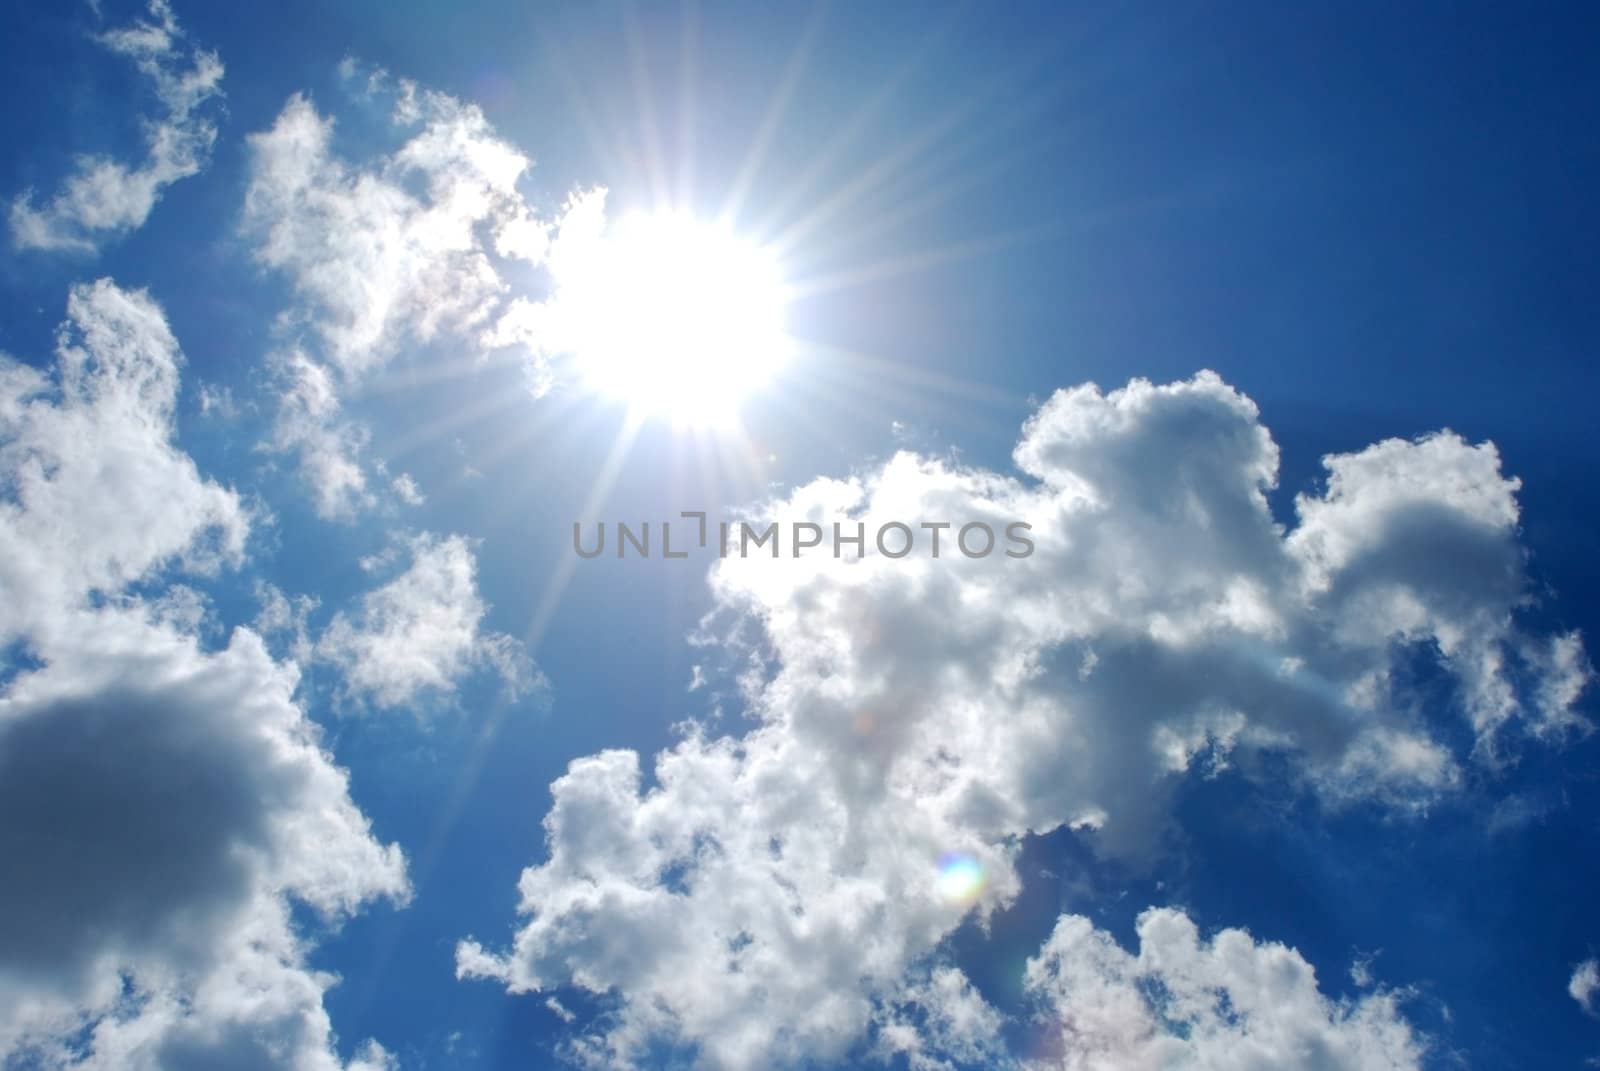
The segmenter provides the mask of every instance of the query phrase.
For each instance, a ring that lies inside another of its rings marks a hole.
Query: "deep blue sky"
[[[211,169],[170,189],[147,225],[93,260],[11,253],[0,270],[0,350],[41,361],[71,281],[109,274],[160,299],[189,359],[180,440],[205,469],[271,490],[288,476],[259,473],[248,436],[197,419],[196,381],[223,382],[248,395],[285,289],[253,265],[238,229],[249,133],[266,128],[296,90],[338,114],[346,147],[382,135],[340,89],[335,67],[346,54],[481,105],[498,131],[537,159],[528,187],[552,207],[575,185],[605,184],[622,206],[650,204],[647,131],[655,125],[672,179],[703,213],[719,209],[791,67],[797,78],[739,218],[756,233],[774,233],[887,160],[891,167],[795,246],[797,277],[847,277],[792,310],[796,334],[837,352],[752,416],[781,487],[888,455],[899,420],[914,446],[1005,469],[1022,419],[1056,386],[1181,378],[1208,366],[1258,402],[1284,453],[1278,516],[1318,476],[1320,455],[1444,427],[1500,444],[1507,471],[1522,477],[1523,530],[1547,621],[1599,635],[1593,403],[1600,389],[1600,11],[1587,4],[1299,4],[679,6],[293,3],[180,6],[180,19],[227,64],[225,116]],[[1563,992],[1574,961],[1600,950],[1600,799],[1594,742],[1541,753],[1417,821],[1356,809],[1338,815],[1225,778],[1192,784],[1178,812],[1188,840],[1151,874],[1108,867],[1063,833],[1029,846],[1026,866],[1083,872],[1070,887],[1041,876],[990,938],[959,934],[953,952],[994,1001],[1016,1001],[1006,977],[1063,908],[1089,913],[1127,940],[1138,908],[1181,902],[1203,926],[1238,925],[1300,948],[1335,994],[1357,949],[1372,953],[1387,984],[1419,987],[1412,1015],[1475,1068],[1575,1067],[1600,1052],[1600,1029]],[[501,710],[486,684],[442,724],[341,718],[309,692],[379,836],[406,846],[418,895],[403,913],[377,906],[323,945],[316,961],[344,976],[327,1003],[341,1038],[378,1037],[412,1067],[536,1067],[559,1024],[539,1000],[452,979],[454,941],[468,932],[500,944],[512,920],[517,872],[540,855],[549,784],[573,758],[613,745],[651,751],[706,700],[684,692],[695,655],[683,639],[709,605],[700,564],[629,572],[578,571],[533,653],[553,682],[549,700]],[[432,436],[407,435],[432,417],[516,386],[514,369],[418,386],[400,369],[352,407],[375,420],[373,447],[431,490],[417,526],[476,535],[493,627],[522,636],[618,426],[618,411],[555,415],[505,407]],[[123,99],[138,83],[89,41],[86,7],[11,3],[0,53],[0,193],[53,185],[74,154],[137,143]],[[282,497],[269,575],[334,607],[363,586],[347,563],[384,545],[382,521],[332,529]],[[644,518],[753,497],[762,487],[695,489],[681,441],[647,428],[610,499],[608,514]],[[1485,833],[1489,801],[1528,792],[1546,813],[1513,836]],[[485,457],[492,497],[455,478],[463,457]],[[247,589],[218,594],[248,617]]]

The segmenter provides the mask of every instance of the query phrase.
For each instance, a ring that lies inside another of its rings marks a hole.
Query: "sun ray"
[[[948,22],[930,31],[916,48],[909,53],[885,79],[883,84],[843,122],[828,143],[811,156],[807,166],[768,207],[764,222],[755,233],[772,234],[796,207],[807,202],[817,184],[849,146],[866,133],[872,122],[886,111],[914,73],[928,62],[936,52],[936,45],[952,24]]]
[[[563,95],[572,115],[600,166],[602,174],[626,174],[625,153],[619,141],[606,135],[605,131],[621,129],[619,124],[607,124],[600,121],[590,100],[582,88],[584,84],[572,71],[564,55],[555,48],[552,38],[540,38],[540,54],[545,64],[560,83]]]
[[[810,278],[802,278],[790,285],[794,300],[813,297],[868,283],[881,281],[998,252],[1005,249],[1048,240],[1058,233],[1057,227],[1032,226],[1025,230],[1016,230],[991,236],[950,243],[941,247],[912,252],[896,257]]]
[[[389,461],[396,461],[441,440],[447,435],[463,427],[481,423],[484,419],[526,404],[526,393],[517,391],[496,391],[484,395],[468,403],[453,407],[434,418],[416,426],[404,435],[387,443],[385,451]]]
[[[630,74],[637,117],[636,127],[645,158],[646,170],[654,203],[657,207],[670,203],[665,157],[654,102],[655,94],[650,83],[650,70],[644,42],[645,34],[639,23],[639,13],[632,2],[623,4],[623,30],[629,57]]]
[[[984,428],[993,412],[1012,413],[1025,409],[1026,399],[1016,393],[939,372],[917,364],[855,351],[818,347],[808,358],[806,375],[778,399],[783,408],[813,423],[826,420],[855,424],[885,421],[885,413],[914,411],[949,428]]]
[[[487,352],[468,350],[457,356],[431,358],[422,362],[393,363],[361,384],[361,394],[366,395],[387,395],[413,391],[419,387],[475,377],[484,373],[523,363],[523,356],[512,347]]]
[[[517,420],[507,432],[479,449],[472,457],[472,468],[487,476],[509,459],[526,460],[522,452],[530,443],[580,439],[587,433],[586,425],[597,425],[607,416],[594,407],[575,404],[569,396],[553,394],[539,399],[525,419]],[[496,517],[519,501],[510,496],[498,497],[489,509],[489,516]]]
[[[946,182],[921,184],[920,192],[906,191],[907,196],[896,196],[890,206],[872,213],[870,218],[852,221],[852,226],[831,228],[827,241],[815,234],[804,245],[809,261],[825,263],[843,260],[848,250],[864,245],[949,205],[962,193],[994,181],[1066,142],[1072,136],[1069,131],[1059,129],[1054,137],[1010,144],[1005,150],[985,154],[982,165],[966,168]],[[797,298],[809,293],[805,279],[796,282]],[[1055,224],[1047,221],[1036,225],[1041,232],[1053,232]],[[854,274],[862,269],[846,268],[837,270],[840,275]],[[1008,233],[1001,240],[1008,242],[1014,237]],[[947,172],[945,168],[930,168],[940,173]],[[975,238],[969,242],[978,243],[985,239]],[[914,258],[921,254],[905,254]]]
[[[628,455],[643,425],[643,419],[636,414],[629,414],[618,434],[577,519],[579,525],[588,525],[595,522],[618,478]],[[530,655],[536,654],[544,633],[559,606],[578,559],[563,540],[559,545],[558,561],[543,589],[524,635],[525,646]]]
[[[839,185],[829,196],[818,202],[803,216],[785,226],[771,241],[778,249],[788,249],[796,245],[822,225],[870,193],[886,185],[901,169],[905,168],[973,113],[977,105],[968,103],[943,115],[881,156],[852,179]]]
[[[678,121],[676,150],[678,158],[677,180],[672,203],[689,204],[694,194],[697,133],[697,95],[699,12],[697,4],[690,0],[681,7],[678,67]]]
[[[731,187],[726,196],[718,219],[730,225],[737,220],[750,190],[766,159],[767,154],[803,75],[825,19],[827,3],[817,3],[813,7],[805,28],[791,53],[777,87]]]

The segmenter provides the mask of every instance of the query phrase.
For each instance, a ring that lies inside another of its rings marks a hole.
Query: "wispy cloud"
[[[365,433],[357,425],[332,419],[340,394],[353,391],[404,348],[453,337],[480,356],[492,348],[485,331],[501,314],[510,288],[503,275],[507,261],[539,262],[545,255],[545,227],[516,188],[531,161],[497,135],[478,108],[375,70],[366,78],[364,93],[390,102],[393,125],[407,137],[395,150],[364,161],[347,161],[334,150],[334,119],[321,115],[303,95],[291,98],[270,129],[251,136],[250,181],[245,201],[244,228],[259,263],[289,279],[298,302],[282,317],[281,328],[292,335],[295,353],[280,381],[280,411],[272,445],[299,455],[322,516],[346,520],[374,502],[360,456]],[[402,481],[389,488],[402,501],[416,505],[418,488]],[[355,64],[346,63],[347,77],[355,78]],[[315,399],[306,392],[315,379]]]
[[[269,358],[270,377],[279,399],[266,449],[295,455],[301,475],[310,490],[315,511],[323,519],[349,522],[374,500],[360,456],[368,438],[365,429],[343,417],[335,381],[327,368],[296,348]]]
[[[217,129],[205,105],[219,97],[224,68],[216,53],[189,45],[166,0],[151,0],[147,18],[102,33],[96,39],[111,52],[132,60],[149,82],[163,112],[142,120],[147,157],[135,166],[104,156],[82,156],[58,191],[36,207],[32,190],[14,199],[9,215],[13,242],[20,248],[94,253],[102,242],[142,226],[167,186],[198,173],[208,164]]]
[[[1568,987],[1569,995],[1590,1015],[1600,1016],[1600,960],[1590,958],[1577,965],[1570,979]]]

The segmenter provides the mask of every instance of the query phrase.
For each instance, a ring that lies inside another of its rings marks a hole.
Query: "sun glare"
[[[785,328],[786,288],[772,253],[722,227],[676,213],[627,216],[596,238],[577,264],[569,264],[561,282],[561,303],[571,351],[585,383],[599,393],[622,400],[637,413],[691,425],[715,425],[734,419],[741,402],[770,378],[789,356],[790,343]]]

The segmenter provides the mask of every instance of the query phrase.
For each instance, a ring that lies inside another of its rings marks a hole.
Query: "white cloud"
[[[1009,1068],[1017,1065],[1005,1050],[1001,1032],[1006,1019],[981,997],[960,970],[944,964],[906,986],[896,998],[886,1001],[875,1028],[877,1056],[887,1060],[903,1053],[910,1071],[955,1071],[963,1067]]]
[[[555,360],[574,351],[585,333],[586,317],[595,315],[593,303],[571,302],[563,284],[565,280],[591,281],[603,269],[607,190],[598,187],[573,193],[563,206],[559,218],[550,224],[528,219],[528,226],[538,226],[539,238],[524,253],[544,260],[555,283],[554,291],[537,301],[521,296],[514,298],[480,337],[480,344],[487,349],[515,348],[522,353],[525,376],[530,392],[537,397],[548,393],[556,384]]]
[[[1371,1071],[1418,1068],[1424,1045],[1400,1014],[1397,994],[1383,990],[1352,1001],[1334,1001],[1320,994],[1312,967],[1294,950],[1272,942],[1257,943],[1248,933],[1230,928],[1205,941],[1183,911],[1150,908],[1138,920],[1139,951],[1132,955],[1082,916],[1064,916],[1025,972],[1026,989],[1038,1003],[1043,1056],[1026,1062],[1035,1071],[1117,1071],[1180,1067],[1208,1071],[1266,1071],[1281,1068],[1315,1068],[1321,1071]]]
[[[231,1066],[248,1061],[300,1068],[336,1067],[321,992],[336,979],[311,971],[289,917],[290,899],[310,904],[333,923],[376,896],[404,900],[407,890],[400,850],[378,845],[348,794],[347,778],[319,747],[316,730],[291,698],[298,678],[292,666],[275,665],[254,633],[240,629],[221,653],[203,653],[191,638],[150,622],[135,608],[74,613],[72,636],[39,646],[46,668],[17,677],[0,698],[0,845],[10,859],[24,859],[0,893],[0,1008],[0,1053],[42,1052],[47,1066],[119,1069]],[[83,1058],[69,1040],[85,1029],[90,1040]]]
[[[239,415],[239,410],[230,387],[202,383],[198,391],[198,399],[202,416],[226,421],[230,421]]]
[[[311,489],[316,514],[328,520],[349,521],[374,501],[359,455],[366,443],[366,430],[343,419],[336,389],[329,371],[297,349],[275,356],[269,363],[278,392],[278,407],[267,448],[297,455],[302,477]]]
[[[1590,958],[1577,965],[1570,979],[1568,989],[1569,994],[1588,1014],[1600,1016],[1600,960]]]
[[[1570,706],[1590,674],[1577,636],[1561,639],[1567,659],[1528,657],[1553,645],[1515,623],[1526,594],[1516,530],[1515,483],[1502,477],[1495,449],[1446,434],[1328,458],[1328,491],[1298,499],[1299,523],[1288,533],[1267,507],[1278,453],[1253,404],[1209,373],[1162,388],[1140,381],[1108,394],[1089,386],[1057,393],[1026,424],[1015,458],[1031,483],[907,454],[852,480],[817,480],[770,509],[782,522],[860,520],[870,532],[887,521],[1031,521],[1034,555],[969,559],[947,549],[942,557],[835,559],[828,545],[801,556],[720,561],[711,578],[721,610],[709,626],[763,671],[745,678],[754,726],[741,737],[713,739],[698,729],[656,759],[648,791],[635,753],[609,752],[576,761],[552,787],[547,861],[522,873],[521,925],[509,950],[496,953],[469,939],[458,950],[458,974],[497,978],[515,992],[572,986],[615,995],[616,1012],[591,1025],[574,1050],[598,1064],[627,1066],[659,1039],[696,1046],[704,1066],[731,1069],[832,1060],[862,1037],[969,909],[984,915],[1018,891],[1011,858],[1021,836],[1074,825],[1107,854],[1145,858],[1164,841],[1173,791],[1184,776],[1257,776],[1262,752],[1275,752],[1331,805],[1362,798],[1412,811],[1460,785],[1465,762],[1405,690],[1395,667],[1437,649],[1483,758],[1578,716]],[[951,852],[971,858],[954,880],[940,868]]]
[[[25,631],[51,632],[53,619],[96,594],[107,595],[171,562],[202,573],[241,561],[250,521],[236,494],[201,477],[192,461],[171,443],[181,353],[158,306],[142,291],[123,291],[108,279],[71,289],[66,320],[60,331],[54,377],[0,354],[0,529],[0,582],[8,612],[0,618],[0,642]]]
[[[503,634],[482,631],[481,624],[488,609],[477,592],[472,544],[458,534],[440,538],[425,533],[405,541],[410,563],[403,573],[363,596],[356,614],[338,613],[316,644],[317,656],[339,667],[350,691],[386,708],[412,703],[425,694],[451,694],[458,679],[473,669],[487,667],[499,674],[510,692],[519,695],[537,686],[541,679],[518,642]]]
[[[251,626],[266,640],[281,639],[285,642],[289,656],[299,663],[309,662],[315,653],[309,638],[309,616],[321,603],[316,597],[303,594],[290,597],[275,585],[258,579],[254,586],[254,593],[260,608]]]
[[[10,226],[17,247],[94,252],[101,240],[141,227],[168,185],[201,172],[208,162],[217,131],[214,122],[203,113],[206,103],[219,96],[223,67],[216,53],[188,45],[166,0],[151,0],[147,18],[101,34],[98,39],[108,50],[131,59],[149,81],[165,114],[142,122],[148,158],[136,167],[102,156],[81,157],[60,190],[39,208],[34,206],[31,191],[18,197],[11,206]]]
[[[429,341],[442,331],[471,332],[485,322],[507,288],[495,266],[496,236],[531,216],[515,187],[530,162],[512,146],[498,139],[479,109],[402,81],[395,116],[397,124],[421,127],[400,149],[364,168],[338,159],[332,148],[333,120],[322,117],[304,96],[292,97],[270,130],[251,136],[250,182],[245,205],[246,231],[256,239],[256,259],[287,276],[305,305],[300,314],[318,340],[322,356],[351,380],[389,359],[402,339]]]
[[[391,486],[397,496],[406,504],[412,506],[422,505],[427,500],[413,477],[406,473],[402,473],[392,479]]]
[[[339,1067],[321,993],[336,980],[307,966],[308,940],[291,921],[292,904],[306,904],[332,925],[378,896],[401,901],[409,894],[400,850],[376,842],[312,724],[294,701],[298,670],[274,661],[255,632],[238,628],[222,650],[207,650],[193,633],[207,605],[199,593],[181,585],[160,586],[161,570],[173,565],[201,572],[241,558],[248,523],[234,494],[204,480],[171,441],[179,353],[160,311],[149,298],[105,282],[73,289],[52,378],[9,360],[0,366],[0,581],[6,593],[6,632],[31,656],[0,689],[0,855],[16,861],[0,890],[0,1062],[49,1068],[172,1069],[232,1066]],[[383,1050],[369,1044],[351,1068],[383,1066]],[[154,587],[144,599],[127,591],[134,582]]]
[[[296,349],[292,376],[280,376],[280,415],[272,444],[298,455],[322,516],[345,520],[372,503],[359,458],[366,437],[363,428],[332,419],[340,390],[352,390],[407,343],[425,344],[448,334],[486,353],[485,328],[499,315],[509,289],[501,274],[506,259],[540,262],[545,254],[545,228],[516,188],[530,161],[498,136],[478,108],[377,71],[369,75],[367,92],[392,98],[394,124],[415,131],[398,150],[363,164],[346,162],[333,151],[334,124],[302,96],[292,97],[270,129],[251,136],[250,179],[243,216],[258,262],[288,277],[300,303],[283,318],[290,330],[306,330],[318,357]],[[392,489],[408,505],[422,501],[415,483],[401,476]],[[307,390],[314,377],[321,416],[308,403]],[[352,79],[357,67],[349,60],[341,69]]]

